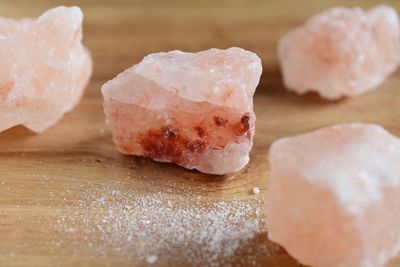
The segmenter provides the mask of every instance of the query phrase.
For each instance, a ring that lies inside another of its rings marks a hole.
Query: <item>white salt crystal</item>
[[[158,256],[156,255],[148,255],[146,259],[147,263],[152,264],[153,264],[158,260]]]
[[[260,189],[258,187],[254,187],[252,190],[253,194],[255,195],[260,193]]]
[[[229,265],[233,255],[243,252],[247,255],[239,259],[243,265],[248,265],[261,254],[268,254],[268,248],[264,245],[253,247],[246,246],[247,242],[252,242],[252,238],[262,232],[263,225],[258,210],[264,203],[252,200],[236,200],[226,201],[211,199],[205,196],[179,195],[172,199],[167,194],[160,192],[135,195],[132,190],[126,190],[123,186],[114,184],[107,186],[98,186],[96,190],[84,191],[77,184],[77,190],[82,191],[78,196],[79,207],[71,209],[63,205],[53,214],[56,230],[61,233],[61,240],[65,235],[70,238],[79,237],[89,247],[91,243],[90,256],[94,257],[115,255],[124,260],[138,259],[150,264],[154,262],[174,262],[189,261],[192,266],[214,266]],[[67,197],[77,198],[68,187],[69,193],[63,192]],[[75,252],[81,256],[81,251]],[[67,231],[72,228],[76,231]]]

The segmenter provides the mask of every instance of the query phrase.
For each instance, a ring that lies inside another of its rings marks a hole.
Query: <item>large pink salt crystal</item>
[[[78,7],[58,7],[48,11],[36,19],[13,20],[0,17],[0,131],[21,124],[34,131],[39,132],[51,126],[61,118],[64,113],[72,109],[79,101],[91,74],[92,61],[88,51],[81,43],[82,35],[82,24],[83,14]]]
[[[400,62],[400,30],[399,17],[393,8],[386,6],[379,6],[367,11],[357,8],[350,9],[341,7],[331,9],[312,18],[303,26],[295,29],[284,36],[280,41],[278,47],[278,55],[285,84],[287,88],[301,94],[311,91],[315,91],[325,98],[332,100],[344,97],[353,97],[374,89],[382,83],[389,75],[395,71]]]
[[[158,161],[172,162],[187,168],[213,174],[223,174],[238,171],[248,163],[255,129],[255,115],[253,111],[253,95],[258,84],[262,70],[261,61],[255,54],[240,48],[230,48],[226,50],[212,49],[197,53],[186,53],[179,51],[152,54],[145,57],[142,62],[128,69],[103,86],[102,90],[105,100],[104,107],[107,124],[111,127],[114,140],[119,150],[125,154],[146,156]]]
[[[269,158],[271,170],[267,196],[267,225],[269,238],[285,247],[288,252],[304,264],[319,267],[380,267],[400,251],[400,139],[392,135],[378,125],[368,124],[346,124],[323,129],[295,137],[278,140],[271,146]]]

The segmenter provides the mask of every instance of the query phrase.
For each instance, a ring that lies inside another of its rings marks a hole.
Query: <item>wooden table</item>
[[[113,266],[120,265],[141,266],[147,264],[146,260],[110,252],[112,248],[103,247],[102,255],[93,254],[100,242],[88,243],[87,236],[70,233],[60,228],[56,210],[61,218],[72,220],[74,215],[65,215],[72,209],[84,214],[86,208],[79,204],[83,193],[99,193],[98,189],[119,185],[126,192],[145,195],[151,192],[165,192],[165,200],[184,199],[189,201],[196,195],[215,201],[226,201],[237,199],[262,209],[267,192],[268,167],[267,156],[269,144],[278,138],[308,131],[324,126],[346,122],[374,122],[382,125],[394,134],[400,135],[400,73],[393,74],[379,89],[357,99],[334,102],[326,102],[315,95],[297,96],[284,90],[276,58],[276,45],[279,38],[292,27],[301,23],[310,16],[329,7],[340,5],[370,7],[381,1],[322,1],[202,0],[186,1],[182,0],[164,1],[40,1],[0,0],[0,15],[14,17],[37,16],[47,9],[59,4],[80,5],[85,14],[84,31],[84,41],[94,55],[94,73],[81,104],[67,115],[55,126],[40,134],[35,134],[21,127],[15,127],[0,134],[0,266]],[[257,116],[257,132],[249,166],[239,173],[220,178],[186,170],[170,164],[161,164],[145,159],[120,155],[113,145],[110,132],[104,124],[100,87],[104,82],[138,61],[148,53],[177,49],[189,51],[198,51],[213,47],[226,48],[232,46],[238,46],[256,52],[263,60],[264,72],[255,97],[255,108]],[[261,227],[261,231],[248,241],[243,251],[251,253],[261,246],[272,248],[268,253],[257,253],[252,255],[252,262],[242,262],[243,255],[235,253],[223,261],[232,265],[279,266],[286,267],[301,266],[282,249],[269,242],[265,228]],[[172,260],[165,261],[160,256],[155,264],[162,266],[193,265],[189,258],[185,263]],[[259,187],[262,193],[254,196],[251,191],[253,187]],[[400,2],[393,0],[386,2],[400,9]],[[93,241],[102,233],[93,228]],[[400,266],[400,260],[394,260],[388,266]],[[185,247],[180,247],[181,253],[185,253]]]

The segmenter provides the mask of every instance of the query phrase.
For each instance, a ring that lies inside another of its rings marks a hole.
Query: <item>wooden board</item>
[[[102,255],[93,254],[101,242],[88,245],[87,236],[66,233],[59,229],[60,221],[55,220],[56,210],[62,213],[74,210],[84,214],[87,207],[80,205],[82,193],[98,193],[99,188],[113,188],[118,185],[126,192],[144,195],[154,192],[165,192],[165,201],[178,199],[190,201],[196,196],[205,197],[211,201],[226,201],[238,199],[262,209],[267,194],[268,164],[267,160],[268,146],[276,139],[337,123],[348,122],[374,122],[382,125],[394,134],[400,135],[400,72],[396,73],[377,90],[357,99],[334,102],[327,102],[314,95],[300,97],[284,90],[276,58],[276,45],[280,36],[312,15],[327,8],[338,5],[371,7],[381,1],[327,1],[210,0],[132,1],[40,1],[0,0],[0,16],[16,17],[36,16],[45,10],[59,4],[70,5],[79,4],[85,13],[84,32],[85,44],[92,50],[95,68],[92,80],[80,105],[66,116],[55,126],[39,135],[18,126],[0,134],[0,266],[112,266],[121,265],[139,266],[146,265],[146,261],[111,252],[112,248],[102,247]],[[231,46],[239,46],[257,53],[263,60],[264,72],[255,97],[255,108],[257,116],[257,130],[250,164],[239,173],[219,178],[186,170],[173,165],[156,163],[146,159],[122,156],[116,150],[112,142],[110,132],[104,124],[100,87],[104,82],[138,61],[148,53],[177,49],[189,51],[203,50],[212,47],[226,48]],[[249,254],[263,246],[269,248],[268,253],[253,253],[251,263],[242,261],[244,255],[236,253],[224,261],[232,265],[279,266],[291,267],[301,266],[282,249],[277,248],[268,240],[265,228],[238,250]],[[162,266],[193,265],[189,258],[184,262],[172,259],[165,262],[161,256],[155,264]],[[261,194],[254,195],[250,192],[254,186],[261,188]],[[94,241],[102,233],[93,226]],[[400,9],[400,2],[393,0],[386,2]],[[395,259],[387,267],[400,266],[400,260]],[[184,255],[186,247],[175,248]],[[72,220],[74,214],[64,217],[59,214],[61,218]]]

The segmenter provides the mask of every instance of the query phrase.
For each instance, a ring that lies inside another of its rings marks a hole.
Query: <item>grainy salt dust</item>
[[[217,201],[205,196],[191,195],[175,195],[165,192],[156,192],[144,194],[143,192],[128,190],[122,186],[117,185],[107,186],[99,186],[96,192],[81,190],[78,197],[79,201],[78,208],[68,204],[69,195],[75,190],[68,189],[63,194],[66,204],[58,207],[54,215],[57,230],[60,234],[60,240],[56,241],[62,244],[66,239],[71,240],[77,239],[84,241],[92,257],[107,256],[115,256],[126,260],[133,259],[156,265],[160,262],[172,262],[176,264],[188,264],[192,266],[229,266],[230,258],[245,248],[250,248],[255,246],[246,246],[246,242],[250,242],[256,235],[265,230],[261,211],[263,204],[261,200],[257,198],[242,200]],[[252,252],[242,253],[240,259],[246,265],[256,265],[256,252]],[[268,254],[267,247],[259,246],[259,253]],[[78,248],[74,253],[79,254]]]

